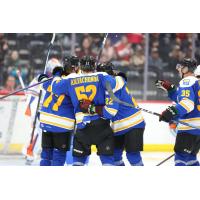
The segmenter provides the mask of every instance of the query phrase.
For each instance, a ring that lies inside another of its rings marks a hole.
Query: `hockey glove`
[[[165,91],[169,91],[168,92],[176,89],[175,85],[170,82],[166,80],[158,80],[155,82],[155,86],[159,89],[161,89]]]
[[[86,113],[90,113],[88,112],[89,108],[90,106],[91,108],[92,102],[89,100],[81,100],[79,103],[80,108],[81,112]]]
[[[52,75],[55,76],[62,76],[63,72],[64,72],[63,67],[57,66],[59,67],[55,67],[52,72]]]
[[[42,74],[38,75],[37,79],[39,83],[40,82],[43,81],[49,78],[46,74]]]
[[[123,72],[118,72],[117,71],[116,76],[122,76],[120,77],[124,78],[124,79],[127,83],[127,77],[125,73]]]
[[[159,121],[163,121],[168,122],[172,121],[174,118],[175,117],[179,114],[178,113],[177,109],[173,106],[169,106],[165,111],[163,111],[159,118]]]
[[[80,104],[80,110],[84,113],[94,114],[96,113],[100,115],[101,116],[102,116],[103,106],[96,106],[89,100],[81,100],[79,106]]]

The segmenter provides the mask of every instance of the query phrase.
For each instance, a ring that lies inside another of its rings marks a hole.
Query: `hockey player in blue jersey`
[[[112,101],[107,94],[107,102],[105,102],[106,106],[102,107],[101,116],[105,118],[111,119],[112,123],[111,127],[112,127],[114,134],[114,142],[115,146],[114,151],[115,166],[123,166],[125,165],[122,158],[123,151],[125,148],[127,158],[129,162],[132,166],[143,166],[143,162],[140,153],[143,149],[143,136],[145,124],[143,117],[140,111],[136,108],[131,108]],[[113,63],[104,63],[97,66],[97,71],[106,72],[111,75],[115,77],[117,83],[124,86],[114,94],[115,96],[121,100],[128,103],[132,103],[137,106],[136,100],[132,98],[128,90],[126,82],[126,76],[121,72],[115,73],[113,69]],[[95,104],[91,104],[88,108],[88,112],[95,112],[96,108]]]
[[[162,112],[160,119],[160,121],[170,122],[174,119],[179,119],[180,121],[190,123],[200,128],[200,82],[195,76],[194,71],[197,65],[195,60],[188,58],[184,58],[182,62],[177,65],[177,69],[182,79],[179,84],[177,90],[176,87],[168,81],[162,80],[157,81],[156,84],[157,87],[162,89],[168,91],[168,95],[170,99],[177,103],[176,105],[168,107],[165,111]],[[175,166],[199,166],[199,162],[197,159],[197,154],[200,148],[200,130],[183,125],[179,123],[177,127],[177,133],[175,145],[174,149],[175,153]]]
[[[113,143],[113,134],[112,130],[110,126],[110,120],[104,119],[100,117],[98,113],[101,109],[105,102],[105,85],[106,81],[109,81],[115,93],[120,87],[116,82],[114,78],[106,73],[98,72],[100,73],[94,73],[96,60],[90,56],[84,56],[81,60],[81,66],[82,74],[72,74],[65,78],[55,77],[53,81],[52,88],[53,93],[58,95],[65,94],[70,96],[74,109],[76,120],[77,129],[76,133],[74,137],[73,148],[73,157],[74,161],[73,165],[76,166],[85,165],[86,159],[91,153],[91,145],[96,145],[98,154],[103,165],[113,165],[114,163],[113,152],[114,148]],[[91,114],[85,113],[85,102],[94,102],[97,107],[96,112]]]
[[[52,93],[52,89],[51,85],[52,81],[48,81],[43,84],[43,88],[46,92],[44,99],[42,108],[40,114],[40,125],[43,131],[42,134],[42,148],[40,166],[64,166],[66,158],[66,153],[70,148],[71,138],[71,134],[74,129],[75,123],[75,118],[74,113],[73,106],[69,97],[64,94],[62,95],[56,95]],[[66,76],[76,71],[79,64],[79,58],[72,56],[64,59],[63,66],[57,66],[53,71],[53,75],[57,73],[58,71],[62,71],[62,76]],[[46,76],[42,74],[39,78],[39,81],[42,81]]]

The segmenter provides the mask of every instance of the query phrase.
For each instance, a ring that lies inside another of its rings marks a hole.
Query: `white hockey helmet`
[[[48,60],[46,68],[46,74],[51,75],[54,68],[60,66],[62,66],[59,60],[55,58],[50,58],[52,59]]]
[[[195,76],[198,77],[196,76],[200,77],[200,65],[198,65],[194,72]]]

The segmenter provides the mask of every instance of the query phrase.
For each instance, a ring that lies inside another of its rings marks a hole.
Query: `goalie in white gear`
[[[41,132],[40,124],[38,118],[37,119],[35,124],[34,126],[34,124],[37,107],[39,96],[40,91],[41,87],[42,86],[38,85],[37,86],[30,88],[26,91],[26,95],[27,97],[26,102],[26,106],[25,115],[31,117],[31,124],[32,130],[35,126],[34,135],[34,136],[32,139],[32,144],[30,141],[27,146],[26,144],[22,151],[23,155],[25,155],[26,159],[26,164],[31,165],[33,161],[37,158],[37,155],[39,155],[41,148],[41,136],[42,130]],[[50,77],[51,77],[53,69],[60,64],[59,60],[55,58],[51,58],[48,62],[46,68],[46,74]],[[38,108],[39,111],[42,105],[43,101],[43,100],[45,93],[46,92],[42,91],[42,96],[40,101],[39,110]],[[37,82],[38,77],[35,77],[31,82],[29,85],[32,85],[37,83],[38,81]]]

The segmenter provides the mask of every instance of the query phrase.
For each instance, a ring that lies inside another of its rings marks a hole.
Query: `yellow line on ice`
[[[145,144],[144,147],[144,151],[147,152],[172,152],[173,150],[173,146],[175,145],[171,144]],[[25,144],[10,144],[8,150],[9,153],[21,153],[22,149],[24,145]],[[97,150],[96,151],[96,146],[94,145],[92,145],[92,152],[96,152]],[[3,144],[0,144],[0,150],[4,149],[3,148]]]

